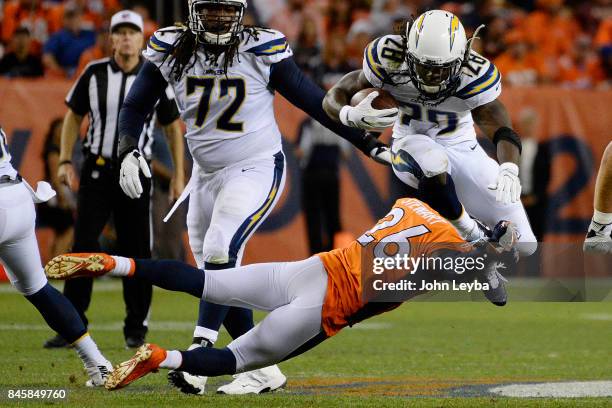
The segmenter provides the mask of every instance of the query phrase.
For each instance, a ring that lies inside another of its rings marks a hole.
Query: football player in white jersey
[[[275,90],[321,123],[350,141],[372,158],[390,163],[390,151],[381,142],[359,130],[339,124],[328,117],[321,106],[325,93],[305,77],[293,61],[291,48],[283,34],[274,30],[243,26],[242,21],[247,4],[245,0],[189,0],[189,22],[185,25],[158,30],[150,40],[144,56],[149,60],[142,69],[123,105],[119,120],[120,147],[118,152],[122,155],[121,184],[124,192],[133,198],[141,194],[140,172],[148,176],[149,171],[137,148],[136,137],[141,132],[143,120],[167,84],[173,86],[181,116],[187,127],[186,137],[189,149],[194,159],[194,171],[183,196],[190,195],[187,221],[190,245],[199,268],[208,270],[233,268],[240,265],[246,243],[273,208],[281,195],[285,179],[285,164],[280,132],[274,117],[273,101]],[[252,311],[235,307],[230,308],[202,301],[192,347],[213,346],[222,322],[233,338],[239,337],[253,327]],[[232,383],[219,388],[219,392],[233,394],[256,393],[273,390],[282,386],[287,378],[274,366],[238,375]],[[184,392],[200,394],[204,392],[205,378],[198,378],[182,372],[172,372],[169,380]]]
[[[393,126],[392,152],[394,173],[405,183],[415,189],[415,194],[452,222],[465,239],[471,241],[488,232],[469,216],[471,215],[491,227],[500,219],[510,220],[517,226],[520,234],[519,253],[529,255],[537,249],[537,243],[520,200],[521,187],[518,175],[521,141],[512,127],[508,113],[498,98],[501,92],[501,75],[495,65],[470,49],[474,37],[468,41],[462,24],[456,16],[446,11],[434,10],[423,14],[408,27],[405,35],[386,35],[375,40],[365,49],[363,69],[347,74],[326,95],[324,107],[329,116],[344,124],[363,129],[378,129]],[[370,105],[378,93],[373,91],[355,108],[349,105],[352,96],[360,90],[374,87],[389,91],[399,104],[399,109],[387,110],[376,110]],[[474,123],[496,144],[499,163],[488,157],[477,141]]]
[[[0,263],[4,266],[12,284],[39,312],[51,328],[57,332],[72,345],[83,362],[89,378],[87,386],[102,386],[112,369],[112,365],[101,353],[96,344],[90,336],[84,324],[72,303],[48,282],[41,263],[38,245],[35,233],[35,222],[36,216],[34,203],[46,202],[56,195],[49,183],[41,182],[35,192],[12,166],[6,135],[0,126]]]

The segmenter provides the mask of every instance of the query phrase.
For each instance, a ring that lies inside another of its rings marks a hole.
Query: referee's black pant
[[[81,173],[74,241],[73,252],[100,252],[99,238],[111,215],[114,217],[114,223],[117,236],[117,255],[135,258],[150,258],[152,241],[151,233],[150,206],[151,180],[141,177],[143,192],[139,199],[132,199],[125,195],[119,184],[120,163],[112,163],[108,159],[104,165],[96,165],[97,156],[89,155],[85,161]],[[152,285],[136,279],[123,279],[123,297],[125,302],[127,315],[124,322],[124,337],[145,337],[147,330],[146,321],[152,297]],[[85,313],[90,303],[93,283],[93,278],[79,278],[65,282],[64,294],[73,304],[87,327],[88,322]]]
[[[340,193],[339,176],[337,168],[325,168],[323,167],[315,168],[308,166],[302,174],[302,204],[306,221],[310,254],[315,254],[333,249],[335,234],[340,231],[341,227],[339,211]]]

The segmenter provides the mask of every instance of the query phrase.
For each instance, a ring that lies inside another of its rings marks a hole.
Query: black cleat
[[[126,348],[138,348],[144,344],[145,340],[144,336],[135,335],[133,336],[127,336],[125,340],[126,342]]]
[[[63,337],[58,334],[55,335],[55,336],[47,340],[43,345],[43,347],[47,349],[62,348],[68,348],[72,347],[72,345],[66,341]]]
[[[194,395],[203,395],[205,391],[204,387],[199,384],[193,384],[188,381],[189,377],[186,378],[185,373],[176,370],[168,371],[167,377],[169,384],[176,388],[178,388],[182,393]]]

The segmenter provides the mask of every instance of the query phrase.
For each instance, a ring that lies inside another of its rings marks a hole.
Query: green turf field
[[[215,387],[230,378],[210,379],[209,395],[204,397],[184,396],[166,384],[165,373],[151,375],[122,390],[114,392],[83,387],[86,377],[73,350],[50,351],[42,349],[42,342],[52,334],[32,306],[7,285],[0,285],[0,359],[2,366],[0,377],[0,406],[45,405],[85,407],[198,406],[246,407],[251,406],[430,406],[434,407],[513,406],[612,406],[612,398],[530,399],[500,397],[488,394],[486,390],[494,384],[525,382],[590,380],[612,380],[612,302],[586,303],[537,303],[515,302],[501,309],[481,302],[414,302],[341,333],[310,352],[281,365],[289,380],[286,390],[269,395],[245,397],[216,396]],[[180,348],[188,345],[197,313],[197,300],[186,295],[156,290],[148,340],[169,348]],[[118,281],[98,281],[90,310],[91,332],[105,354],[115,363],[129,358],[132,353],[124,348],[121,327],[124,308]],[[8,389],[67,388],[67,400],[18,402],[7,398]],[[226,334],[219,341],[224,345],[228,339]]]

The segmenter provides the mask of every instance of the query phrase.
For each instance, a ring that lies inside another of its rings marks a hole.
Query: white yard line
[[[509,397],[519,397],[523,398],[536,397],[568,398],[589,397],[612,397],[612,381],[582,381],[580,382],[557,382],[530,384],[512,384],[490,388],[489,392],[502,396]]]

